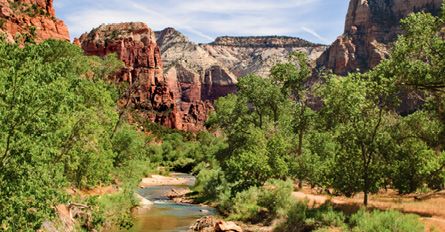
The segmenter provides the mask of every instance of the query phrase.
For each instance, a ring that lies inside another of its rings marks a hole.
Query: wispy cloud
[[[317,38],[324,43],[329,43],[330,41],[326,38],[322,36],[315,31],[306,27],[302,26],[304,27],[301,27],[302,30],[308,33]]]
[[[55,0],[58,15],[67,22],[73,38],[103,23],[111,23],[135,21],[141,21],[146,23],[155,30],[160,30],[166,27],[173,27],[184,33],[197,42],[208,42],[221,35],[281,35],[300,36],[315,42],[328,43],[341,33],[343,26],[346,9],[347,1],[343,0],[332,0],[328,1],[318,0],[192,0],[92,0]]]

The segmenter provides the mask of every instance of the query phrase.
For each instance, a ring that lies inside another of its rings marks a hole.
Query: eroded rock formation
[[[53,5],[53,0],[0,0],[0,35],[3,34],[9,42],[19,41],[19,42],[26,39],[26,37],[33,38],[37,42],[41,42],[48,39],[57,39],[69,41],[69,32],[63,21],[56,18],[55,11]]]
[[[179,99],[180,110],[194,117],[183,118],[184,128],[193,128],[195,123],[206,119],[212,102],[222,96],[236,92],[237,79],[252,73],[267,77],[271,67],[277,63],[285,61],[291,52],[300,51],[307,53],[315,65],[315,61],[327,47],[315,44],[298,38],[273,36],[251,37],[220,37],[210,44],[197,44],[192,42],[184,35],[172,28],[167,28],[162,31],[156,32],[157,44],[159,45],[164,66],[165,79],[170,89],[174,90]]]
[[[88,33],[83,34],[78,41],[86,54],[91,55],[104,56],[111,53],[117,53],[119,59],[125,63],[125,67],[114,76],[115,82],[128,82],[130,91],[123,98],[120,103],[121,107],[129,105],[148,120],[162,125],[168,127],[181,130],[196,131],[202,129],[208,113],[211,108],[211,104],[201,100],[200,96],[194,96],[192,91],[187,94],[183,94],[181,83],[175,79],[163,74],[163,63],[161,59],[160,48],[157,46],[155,34],[148,26],[143,23],[122,23],[116,24],[102,25]]]
[[[312,43],[299,38],[280,36],[235,37],[226,36],[216,38],[214,42],[207,44],[196,44],[188,40],[184,35],[172,28],[168,28],[160,32],[157,32],[158,44],[161,48],[162,59],[165,61],[165,69],[167,70],[174,65],[180,64],[195,72],[203,72],[210,67],[214,66],[218,66],[234,79],[236,79],[252,73],[263,76],[268,76],[271,67],[276,64],[285,61],[291,52],[300,51],[306,53],[314,64],[316,59],[325,51],[326,46]]]
[[[411,13],[423,11],[438,14],[443,0],[351,0],[346,18],[344,34],[338,38],[320,58],[317,63],[321,67],[333,70],[334,73],[344,75],[352,71],[366,71],[380,63],[388,54],[388,50],[392,42],[396,41],[397,35],[402,33],[400,26],[400,21]]]

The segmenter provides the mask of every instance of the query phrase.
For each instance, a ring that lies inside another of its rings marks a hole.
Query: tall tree
[[[388,164],[385,160],[385,155],[391,145],[391,138],[387,128],[391,123],[392,114],[385,107],[382,103],[382,98],[385,94],[385,89],[377,83],[369,80],[366,75],[358,74],[352,74],[347,77],[335,77],[329,80],[327,84],[321,89],[320,96],[323,100],[323,108],[320,113],[325,120],[325,129],[333,132],[334,137],[338,144],[338,149],[336,152],[335,163],[333,187],[348,196],[350,196],[360,191],[364,193],[364,204],[368,205],[368,197],[369,193],[376,192],[382,186],[384,177],[383,174]]]

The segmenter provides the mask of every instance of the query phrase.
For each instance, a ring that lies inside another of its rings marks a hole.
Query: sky
[[[343,31],[348,4],[348,0],[54,0],[56,10],[58,18],[63,19],[68,26],[72,38],[79,37],[82,33],[87,32],[103,23],[113,23],[139,21],[145,23],[154,30],[161,30],[167,27],[172,27],[183,33],[193,41],[199,43],[209,43],[219,36],[248,36],[279,35],[299,37],[316,43],[331,44]]]

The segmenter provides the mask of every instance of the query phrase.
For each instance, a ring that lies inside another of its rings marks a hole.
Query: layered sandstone
[[[290,54],[297,51],[305,53],[314,64],[316,59],[325,51],[326,46],[312,43],[298,38],[278,36],[241,37],[226,37],[218,37],[215,41],[209,44],[202,45],[203,48],[223,66],[228,68],[236,77],[242,77],[251,74],[255,74],[266,77],[268,76],[271,68],[275,65],[286,61]]]
[[[229,86],[236,83],[238,78],[251,74],[255,74],[266,77],[269,75],[270,68],[276,64],[285,61],[292,52],[298,51],[306,53],[314,64],[316,59],[325,51],[326,46],[311,43],[299,38],[280,36],[237,37],[228,37],[230,36],[218,37],[214,42],[207,44],[197,44],[190,41],[184,35],[172,28],[168,28],[160,32],[157,32],[158,44],[161,48],[162,59],[165,63],[165,69],[167,73],[171,67],[176,67],[181,66],[181,69],[187,69],[189,72],[199,76],[202,81],[206,74],[213,70],[220,70],[212,74],[220,73],[224,76],[213,76],[219,79],[226,79],[225,83],[229,84],[224,86],[212,85],[213,89],[221,89],[215,95],[210,97],[213,99],[221,95],[225,95],[234,90]]]
[[[180,83],[176,80],[164,76],[160,50],[156,42],[155,34],[148,26],[143,23],[122,23],[116,24],[102,25],[88,33],[83,34],[78,41],[86,54],[91,55],[104,56],[111,53],[116,53],[120,60],[125,63],[125,68],[119,71],[114,78],[117,83],[124,82],[129,83],[129,92],[122,98],[120,106],[132,106],[137,112],[148,120],[162,125],[168,127],[181,130],[196,131],[202,129],[204,123],[207,118],[208,112],[211,108],[210,104],[201,100],[199,97],[182,100]]]
[[[37,42],[41,42],[48,39],[70,40],[68,30],[63,21],[56,18],[55,11],[53,5],[53,0],[0,0],[0,34],[3,34],[9,42],[22,41],[28,38],[32,38]]]
[[[320,58],[317,63],[321,67],[332,70],[336,74],[344,75],[352,71],[366,71],[380,63],[381,60],[388,56],[388,51],[390,46],[402,32],[400,26],[400,21],[411,13],[423,11],[438,14],[443,0],[351,0],[346,18],[344,34],[338,38],[324,54]]]

